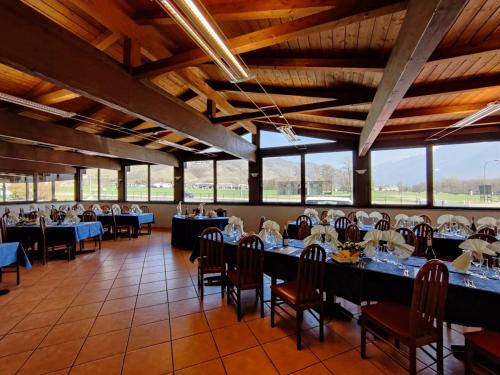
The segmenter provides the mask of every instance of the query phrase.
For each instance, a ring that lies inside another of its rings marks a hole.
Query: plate
[[[331,254],[331,257],[335,262],[345,264],[355,264],[359,262],[359,255],[348,257],[342,257],[336,254]]]

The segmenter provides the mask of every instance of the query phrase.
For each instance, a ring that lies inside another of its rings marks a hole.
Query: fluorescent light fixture
[[[237,58],[231,51],[224,41],[223,33],[218,28],[205,9],[202,4],[195,0],[156,0],[159,4],[172,18],[191,38],[224,72],[228,77],[231,82],[235,83],[249,80],[253,78],[244,63]]]
[[[205,149],[197,152],[199,154],[203,154],[218,153],[223,151],[216,147],[209,147]]]
[[[293,143],[297,143],[300,142],[300,138],[297,135],[293,130],[292,126],[288,125],[285,125],[281,126],[277,126],[276,129],[289,141]]]
[[[185,146],[172,142],[165,140],[158,140],[154,142],[161,144],[172,147],[186,151],[195,152],[198,150]]]
[[[66,118],[70,118],[76,116],[76,113],[62,110],[48,106],[29,100],[15,96],[2,92],[0,92],[0,100],[18,105],[39,111]]]

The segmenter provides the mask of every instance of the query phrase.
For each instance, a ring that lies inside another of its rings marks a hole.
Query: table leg
[[[342,307],[340,303],[334,301],[336,298],[332,290],[326,290],[326,296],[325,311],[333,317],[333,318],[344,321],[349,321],[353,319],[353,314],[349,311],[343,307]]]

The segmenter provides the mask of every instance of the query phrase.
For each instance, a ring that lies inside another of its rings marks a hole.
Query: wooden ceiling
[[[500,98],[500,4],[495,0],[432,0],[426,1],[362,0],[202,0],[228,39],[228,43],[243,59],[299,134],[360,139],[360,153],[366,152],[374,141],[393,140],[395,136],[424,140],[433,131],[447,127]],[[236,156],[255,159],[254,149],[238,136],[261,128],[268,129],[271,123],[255,106],[272,106],[272,102],[254,80],[240,85],[242,92],[223,75],[153,0],[24,0],[0,4],[0,19],[5,20],[12,14],[12,21],[0,24],[1,34],[7,34],[0,42],[0,73],[0,91],[82,115],[75,119],[64,119],[0,102],[12,126],[16,126],[16,117],[35,119],[32,126],[63,127],[108,139],[170,154],[169,164],[176,164],[175,154],[180,151],[168,142],[199,150],[214,146]],[[499,116],[493,116],[473,126],[479,132],[499,133]],[[33,135],[30,142],[100,153],[82,146],[40,139]],[[276,123],[282,123],[278,111],[272,108],[265,112]]]

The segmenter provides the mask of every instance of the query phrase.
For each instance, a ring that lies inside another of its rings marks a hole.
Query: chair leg
[[[229,279],[228,278],[226,286],[226,290],[227,304],[231,304],[231,291],[232,285]]]
[[[241,292],[239,288],[237,290],[237,302],[236,300],[237,306],[237,316],[238,322],[240,322],[242,318],[241,307]]]
[[[16,279],[17,285],[20,285],[20,270],[19,263],[16,263]]]
[[[275,313],[276,297],[275,293],[271,290],[271,327],[274,328],[275,326]]]
[[[2,282],[3,276],[2,270],[0,267],[0,284]]]
[[[365,322],[362,316],[361,319],[361,357],[362,359],[366,359],[367,358],[366,353],[366,336],[367,332]]]
[[[443,356],[443,342],[442,335],[439,335],[438,342],[437,340],[436,347],[436,363],[437,375],[443,375],[444,371],[443,364],[444,359]]]
[[[409,347],[409,374],[412,375],[416,375],[416,347],[414,344],[410,344]]]
[[[263,293],[264,293],[263,285],[261,285],[260,290],[260,317],[263,318],[264,318],[264,297]]]
[[[221,280],[220,278],[221,286],[221,298],[224,298],[224,293],[226,280],[226,276],[224,272],[222,272],[221,275]]]
[[[297,310],[296,315],[296,325],[297,345],[297,350],[301,350],[302,349],[301,340],[301,332],[303,316],[303,311],[301,310]]]
[[[468,341],[466,339],[465,346],[465,375],[471,375],[474,373],[472,372],[473,362],[474,352],[472,347]]]
[[[320,326],[319,329],[320,337],[320,341],[323,342],[324,340],[324,307],[322,302],[320,306],[319,319]]]
[[[201,300],[203,300],[204,296],[204,275],[203,271],[200,271],[200,292]]]

